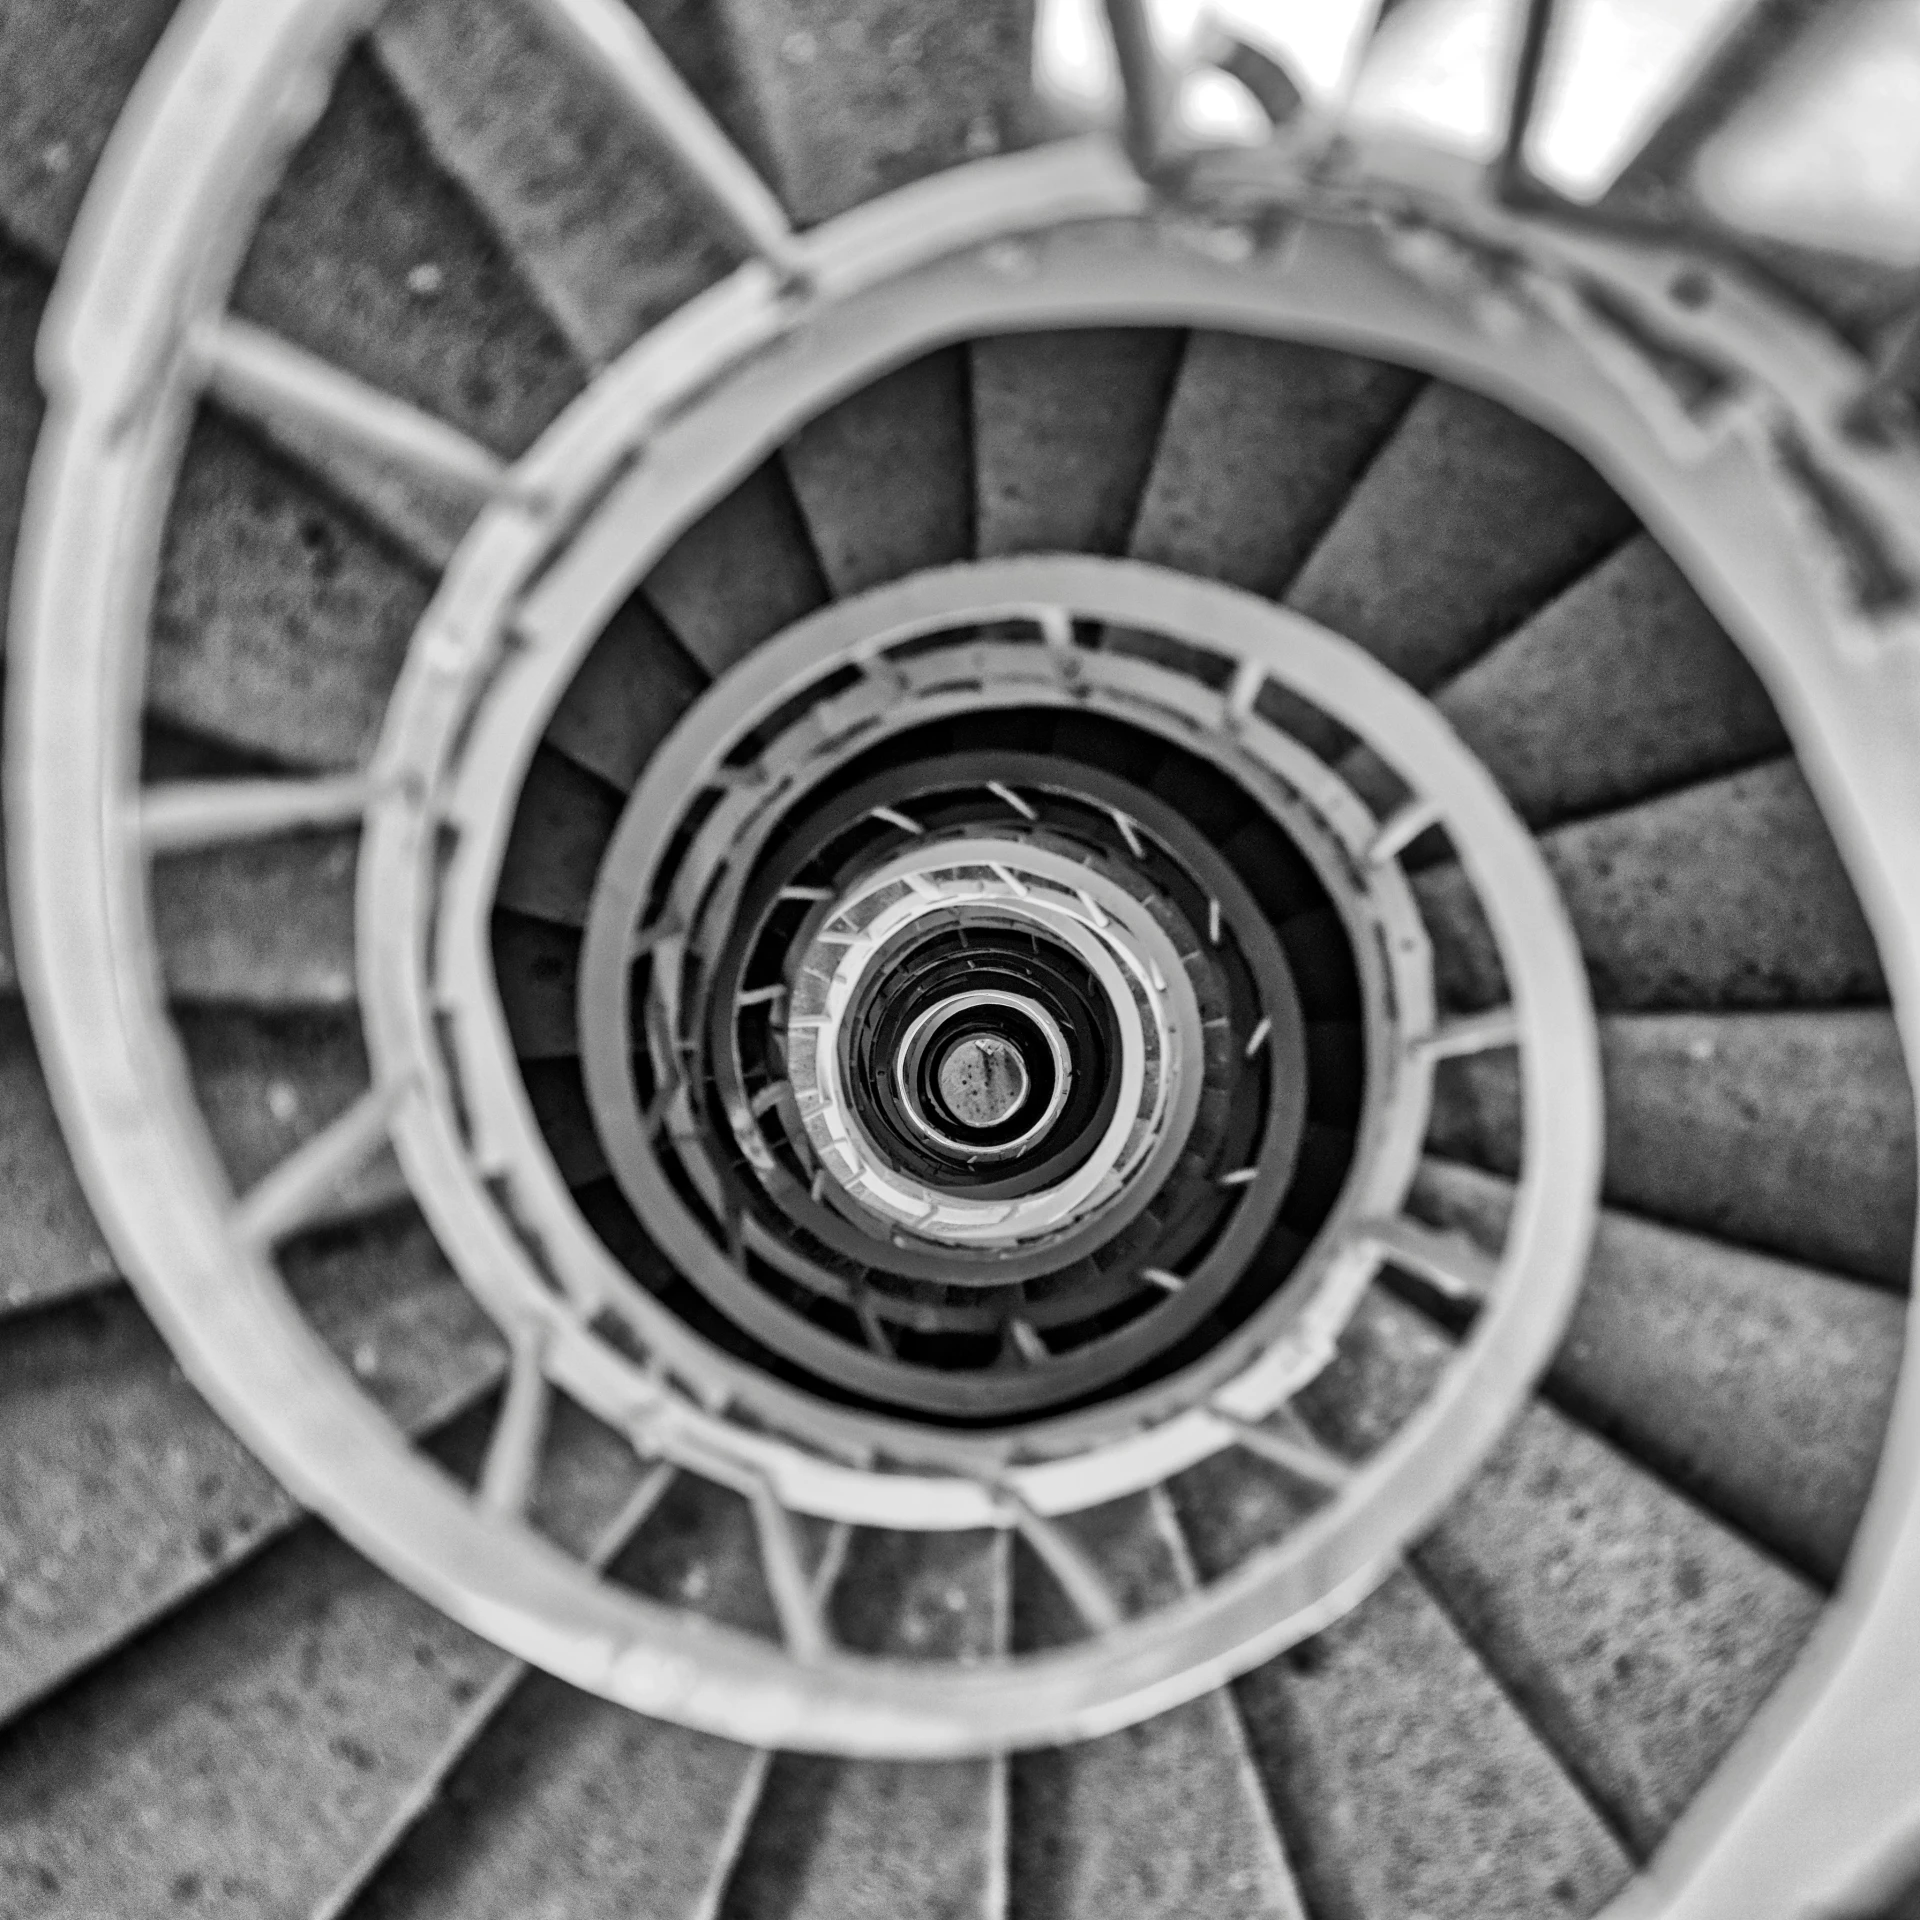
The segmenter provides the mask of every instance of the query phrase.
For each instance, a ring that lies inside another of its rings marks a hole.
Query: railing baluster
[[[1009,1488],[1002,1486],[997,1490],[1011,1521],[1054,1578],[1087,1627],[1096,1633],[1111,1631],[1122,1624],[1125,1613],[1094,1560],[1057,1522],[1038,1513]]]
[[[1512,199],[1526,184],[1530,176],[1523,153],[1534,118],[1542,72],[1551,34],[1554,0],[1527,0],[1508,98],[1506,123],[1496,169],[1497,191],[1503,200]]]
[[[757,1480],[747,1492],[760,1544],[762,1563],[769,1593],[790,1651],[801,1663],[816,1663],[827,1658],[830,1648],[822,1604],[807,1573],[791,1514],[768,1483]]]
[[[1160,44],[1146,0],[1104,0],[1123,90],[1123,141],[1136,169],[1147,178],[1156,173],[1170,153],[1175,125],[1178,77]]]
[[[482,502],[502,491],[508,473],[504,461],[462,431],[264,329],[230,315],[202,324],[193,338],[206,390],[227,408],[257,423],[270,436],[299,449],[323,440],[402,469],[424,481]]]
[[[230,1226],[236,1241],[262,1252],[315,1219],[326,1201],[387,1142],[393,1114],[412,1085],[403,1079],[370,1089],[327,1126],[316,1133],[264,1177],[235,1206]]]
[[[329,778],[160,782],[141,791],[136,802],[138,834],[148,854],[163,855],[351,825],[361,820],[377,789],[364,775],[352,774]]]
[[[479,1499],[483,1510],[492,1515],[517,1516],[524,1513],[538,1476],[539,1457],[546,1437],[551,1389],[545,1370],[545,1330],[534,1327],[516,1334],[503,1402],[489,1444],[479,1483]]]
[[[578,51],[645,127],[664,144],[738,243],[750,254],[766,262],[785,284],[801,284],[809,277],[804,252],[776,196],[667,59],[632,10],[617,0],[526,0],[555,34]]]

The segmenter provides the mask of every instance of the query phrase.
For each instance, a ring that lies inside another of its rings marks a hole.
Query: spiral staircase
[[[187,0],[13,0],[0,22],[0,554],[20,567],[7,648],[7,932],[0,1039],[0,1916],[1256,1916],[1258,1920],[1919,1912],[1909,1518],[1920,1504],[1920,1412],[1900,1374],[1916,1219],[1911,1034],[1920,488],[1908,394],[1916,249],[1757,163],[1848,79],[1835,9],[1721,8],[1598,186],[1552,145],[1598,6],[1500,8],[1474,123],[1438,5],[1358,9],[1339,76],[1249,29],[1176,48],[1143,9],[1115,4],[1074,69],[1071,9],[836,0]]]

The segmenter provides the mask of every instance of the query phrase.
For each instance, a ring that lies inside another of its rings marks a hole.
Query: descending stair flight
[[[1880,185],[1908,132],[1861,108],[1836,182],[1834,101],[1899,68],[1889,29],[1705,0],[1653,22],[1623,0],[1215,10],[873,0],[19,0],[0,29],[0,551],[18,554],[7,650],[0,1142],[0,1916],[565,1916],[1316,1920],[1892,1915],[1919,1866],[1920,1389],[1903,1365],[1915,1233],[1914,1010],[1920,991],[1920,470],[1911,397],[1915,231]]]

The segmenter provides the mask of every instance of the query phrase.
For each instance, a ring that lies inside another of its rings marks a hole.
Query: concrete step
[[[1915,1230],[1914,1122],[1912,1097],[1893,1019],[1885,1010],[1834,1010],[1756,1013],[1617,1015],[1601,1021],[1606,1123],[1605,1192],[1610,1204],[1712,1237],[1905,1290],[1912,1272]],[[1508,1174],[1517,1166],[1519,1109],[1514,1057],[1491,1054],[1445,1066],[1438,1082],[1429,1150]]]
[[[1884,1001],[1886,990],[1874,942],[1825,823],[1794,760],[1781,758],[1613,812],[1555,828],[1540,843],[1582,947],[1596,1004],[1604,1010],[1721,1010]],[[1435,941],[1437,984],[1444,1001],[1460,1009],[1489,1005],[1506,996],[1496,950],[1463,869],[1451,864],[1419,873],[1415,886]]]
[[[1672,563],[1646,534],[1636,534],[1436,692],[1435,703],[1494,777],[1517,812],[1535,829],[1636,802],[1672,788],[1692,785],[1785,750],[1782,724],[1757,677]],[[1399,790],[1372,754],[1352,755],[1341,770],[1372,805],[1392,805]]]
[[[359,764],[369,754],[410,637],[428,601],[430,584],[409,558],[319,491],[309,478],[218,417],[204,413],[187,449],[162,558],[146,699],[155,716],[234,746],[299,766],[340,767]]]
[[[666,629],[642,596],[636,593],[624,604],[589,653],[558,705],[544,737],[547,744],[622,792],[632,789],[651,754],[707,684],[707,676]]]
[[[1535,1403],[1520,1415],[1480,1472],[1411,1555],[1421,1574],[1509,1694],[1639,1858],[1648,1856],[1791,1663],[1821,1610],[1820,1591],[1550,1406]],[[1351,1323],[1335,1362],[1300,1400],[1301,1409],[1325,1440],[1361,1458],[1391,1435],[1429,1390],[1453,1345],[1434,1323],[1376,1288]]]
[[[8,1731],[9,1765],[0,1771],[0,1868],[13,1884],[33,1887],[39,1912],[51,1917],[152,1912],[159,1898],[217,1916],[326,1911],[415,1808],[421,1776],[462,1727],[493,1711],[517,1664],[393,1582],[319,1525],[307,1525]],[[579,1552],[617,1526],[633,1499],[639,1470],[630,1449],[603,1427],[562,1412],[555,1420],[534,1521]],[[490,1416],[484,1409],[450,1441],[450,1459],[461,1468],[476,1464]]]
[[[1632,515],[1594,470],[1563,442],[1481,395],[1436,380],[1423,389],[1356,484],[1341,511],[1286,591],[1287,604],[1356,641],[1421,689],[1437,685],[1538,610],[1633,531]]]
[[[495,896],[498,907],[576,927],[583,927],[599,868],[621,815],[623,796],[620,790],[544,744],[535,751],[522,787],[503,858]]]
[[[661,149],[582,60],[541,32],[534,9],[508,0],[404,0],[384,13],[372,40],[379,67],[401,95],[437,162],[483,213],[579,368],[596,368],[727,270],[733,257],[718,229],[703,220],[696,196]]]
[[[1006,1908],[1006,1762],[997,1759],[915,1763],[851,1760],[788,1752],[773,1757],[751,1824],[716,1910],[726,1920],[890,1920],[905,1913],[940,1916],[942,1920],[1003,1920]],[[984,1534],[894,1534],[857,1532],[834,1590],[832,1620],[837,1639],[864,1652],[910,1661],[985,1655],[1005,1644],[1009,1578],[1005,1536]]]
[[[575,1001],[581,936],[576,929],[503,910],[495,912],[492,924],[494,962],[504,1013],[517,1057],[524,1061],[578,1055]]]
[[[1182,358],[1129,544],[1134,557],[1227,582],[1271,598],[1283,593],[1344,505],[1349,492],[1424,384],[1421,375],[1379,361],[1298,343],[1195,330]]]
[[[1330,1920],[1401,1920],[1415,1912],[1441,1920],[1537,1920],[1541,1914],[1592,1914],[1630,1875],[1628,1853],[1420,1579],[1402,1569],[1334,1624],[1235,1683],[1234,1690],[1310,1914]],[[1171,1490],[1201,1574],[1212,1578],[1301,1521],[1307,1511],[1298,1490],[1245,1455],[1232,1453],[1178,1478]]]
[[[1183,350],[1183,336],[1170,330],[1113,328],[1007,335],[977,340],[970,345],[977,550],[981,557],[1060,551],[1117,555],[1126,551]]]
[[[689,656],[709,675],[717,676],[770,636],[821,605],[829,595],[807,526],[781,462],[775,458],[759,468],[683,533],[659,559],[643,585],[648,602]]]
[[[1906,1315],[1902,1302],[1879,1289],[1610,1209],[1603,1213],[1573,1319],[1547,1381],[1554,1402],[1797,1568],[1828,1587],[1837,1582],[1876,1468],[1903,1351]],[[1434,1224],[1462,1229],[1492,1249],[1502,1244],[1512,1184],[1457,1162],[1425,1162],[1413,1192],[1416,1211]]]
[[[6,1720],[189,1599],[216,1585],[298,1517],[296,1505],[196,1395],[128,1291],[111,1289],[8,1319],[0,1346],[0,1455],[9,1465],[0,1487],[0,1534],[7,1573],[5,1631],[0,1636],[0,1720]],[[502,1370],[504,1349],[475,1303],[449,1272],[417,1219],[403,1218],[309,1241],[287,1255],[288,1282],[319,1333],[395,1419],[416,1433],[439,1426],[490,1389]],[[19,1747],[10,1744],[0,1771],[0,1799],[25,1790]],[[57,1727],[63,1706],[56,1698],[43,1717]],[[139,1911],[104,1900],[93,1913]],[[79,1827],[59,1844],[78,1844]]]
[[[155,860],[151,869],[152,927],[166,990],[175,1002],[286,1009],[346,1007],[356,998],[354,895],[359,841],[358,831],[335,831],[249,843]]]
[[[534,1672],[519,1681],[496,1715],[437,1767],[418,1819],[374,1872],[350,1910],[354,1920],[511,1920],[539,1912],[584,1916],[656,1914],[671,1920],[708,1916],[765,1772],[765,1756],[727,1741],[642,1717]],[[777,1628],[759,1573],[756,1534],[743,1502],[684,1478],[668,1491],[609,1569],[614,1579],[655,1597],[696,1605],[726,1625],[771,1636]]]
[[[1059,1920],[1100,1920],[1122,1912],[1134,1920],[1304,1920],[1304,1909],[1232,1691],[1223,1688],[1122,1732],[1071,1745],[1016,1754],[1011,1760],[1011,1880],[1019,1891],[1019,1910]],[[1171,1502],[1156,1489],[1062,1523],[1097,1564],[1129,1615],[1172,1604],[1195,1588],[1198,1577]],[[1015,1585],[1015,1651],[1066,1644],[1085,1630],[1050,1580],[1030,1578]]]
[[[782,451],[785,466],[833,595],[843,597],[924,568],[971,558],[975,539],[967,350],[956,346],[916,360],[850,396],[801,429]]]
[[[905,0],[720,0],[714,11],[725,27],[740,79],[742,115],[782,197],[799,224],[812,225],[930,172],[1023,144],[1029,129],[1031,13],[1027,0],[987,0],[959,9],[926,8]]]

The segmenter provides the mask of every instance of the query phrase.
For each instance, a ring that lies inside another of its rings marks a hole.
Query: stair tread
[[[1582,947],[1596,1004],[1603,1009],[1727,1009],[1885,1000],[1886,987],[1871,934],[1823,819],[1795,762],[1785,757],[1551,830],[1539,842]],[[1435,939],[1437,984],[1444,1000],[1459,1007],[1483,1006],[1505,997],[1496,953],[1463,869],[1450,865],[1417,874],[1414,884]]]
[[[494,963],[505,1018],[516,1056],[523,1062],[577,1055],[580,1050],[576,1027],[576,989],[582,937],[577,930],[550,921],[498,910],[491,921]]]
[[[0,1310],[0,1441],[27,1484],[0,1488],[0,1643],[38,1661],[0,1719],[116,1646],[119,1653],[0,1737],[0,1881],[45,1913],[333,1911],[434,1787],[445,1786],[353,1909],[362,1920],[538,1912],[1004,1916],[1010,1810],[1018,1898],[1055,1914],[1295,1913],[1284,1862],[1261,1852],[1265,1796],[1233,1749],[1244,1710],[1320,1920],[1588,1910],[1627,1873],[1626,1855],[1564,1773],[1568,1758],[1639,1848],[1659,1836],[1719,1733],[1760,1692],[1798,1585],[1722,1533],[1680,1652],[1699,1516],[1552,1409],[1536,1409],[1465,1504],[1360,1611],[1226,1693],[1070,1751],[926,1769],[765,1755],[628,1714],[516,1665],[414,1600],[296,1511],[186,1388],[129,1295],[104,1287],[106,1254],[56,1136],[30,1042],[12,1051],[0,1012],[0,1094],[16,1117],[0,1143]],[[1418,377],[1373,367],[1319,402],[1280,381],[1237,407],[1224,371],[1306,355],[1260,342],[1078,335],[952,350],[833,410],[665,557],[650,585],[674,668],[585,678],[556,716],[547,757],[628,790],[652,745],[712,672],[821,600],[973,549],[1093,549],[1187,565],[1302,604],[1429,682],[1464,665],[1439,703],[1542,825],[1734,768],[1779,744],[1755,687],[1638,574],[1612,499],[1572,457],[1438,403],[1382,449]],[[647,144],[535,37],[517,0],[401,0],[358,56],[257,240],[241,298],[257,317],[512,452],[595,365],[727,265]],[[1619,1439],[1817,1571],[1837,1567],[1870,1463],[1900,1307],[1847,1281],[1610,1215],[1555,1389],[1620,1419]],[[170,539],[152,663],[159,712],[291,762],[348,766],[365,757],[445,535],[339,483],[345,504],[227,421],[204,419]],[[1023,135],[1029,8],[1010,0],[935,15],[900,0],[632,0],[727,119],[753,99],[752,150],[803,221]],[[1912,1111],[1885,1014],[1811,1039],[1818,1099],[1758,1041],[1716,1025],[1704,1044],[1744,1049],[1698,1083],[1700,1032],[1646,1046],[1638,1143],[1609,1156],[1610,1186],[1903,1283],[1912,1248]],[[1635,917],[1700,820],[1581,821],[1553,850],[1613,1006],[1862,998],[1884,991],[1850,898],[1832,893],[1792,795],[1757,769],[1750,826],[1709,843],[1647,929]],[[345,1008],[353,995],[350,844],[319,838],[167,862],[157,896],[169,987],[190,1003]],[[51,261],[101,141],[173,1],[128,0],[112,19],[20,0],[0,36],[0,222]],[[317,1319],[407,1425],[437,1422],[498,1377],[498,1343],[413,1225],[386,1221],[291,1256]],[[182,1022],[215,1135],[239,1185],[347,1102],[365,1069],[350,1022],[196,1012]],[[527,975],[501,985],[534,1100],[570,1182],[605,1174],[581,1130],[571,933],[503,911],[496,931]],[[848,1583],[847,1629],[902,1652],[995,1632],[1005,1608],[967,1542],[941,1542]],[[579,921],[607,791],[553,776],[597,811],[528,812],[501,894],[507,907]],[[737,1502],[731,1547],[643,1538],[624,1565],[642,1585],[701,1578],[771,1626]],[[20,350],[0,262],[0,568],[38,402],[4,368]],[[1802,1476],[1726,1435],[1759,1380],[1822,1447]],[[583,1540],[632,1476],[625,1447],[583,1427],[568,1526]],[[1548,1577],[1576,1539],[1613,1556],[1600,1602]],[[1462,1126],[1496,1159],[1502,1093],[1485,1087]],[[445,177],[413,168],[389,88],[401,93]],[[1578,632],[1578,702],[1542,700],[1549,670]],[[1479,497],[1453,477],[1493,448],[1522,450]],[[1481,1221],[1499,1198],[1463,1169],[1452,1197]],[[1609,1021],[1610,1088],[1639,1025]],[[1824,1385],[1808,1388],[1792,1342],[1818,1340]],[[1217,1550],[1232,1517],[1197,1512],[1195,1536]],[[1618,1670],[1658,1625],[1664,1659]],[[1147,1551],[1127,1579],[1183,1577]],[[1753,1153],[1759,1099],[1783,1118]],[[1344,516],[1332,497],[1377,452]],[[13,981],[0,889],[0,988]],[[1483,992],[1469,954],[1450,984]]]
[[[965,560],[973,551],[972,449],[966,350],[950,348],[909,363],[838,403],[806,426],[783,448],[783,459],[831,590],[837,597],[852,594],[923,568]]]
[[[175,0],[123,0],[113,7],[75,7],[70,0],[9,0],[0,57],[0,223],[50,267],[59,259],[95,165],[127,96],[174,9]]]
[[[569,758],[544,745],[535,751],[518,798],[496,888],[496,904],[516,912],[572,926],[583,926],[599,868],[622,812],[622,792]]]
[[[1781,751],[1787,743],[1778,716],[1755,674],[1668,557],[1644,534],[1633,537],[1438,691],[1435,704],[1494,777],[1515,810],[1535,829],[1582,815],[1614,809],[1666,789],[1697,783]],[[1377,760],[1362,752],[1341,769],[1363,797],[1374,803],[1386,792]]]
[[[992,0],[942,13],[902,0],[720,0],[719,9],[737,50],[741,81],[776,188],[799,224],[812,225],[932,171],[1021,144],[1028,120],[1031,11],[1025,0]]]
[[[1421,1582],[1402,1568],[1330,1627],[1234,1683],[1252,1748],[1279,1817],[1309,1913],[1349,1920],[1402,1920],[1416,1911],[1437,1920],[1536,1920],[1543,1914],[1590,1914],[1627,1880],[1631,1865],[1620,1844]],[[1220,1456],[1173,1482],[1172,1494],[1202,1573],[1217,1574],[1303,1515],[1298,1495],[1243,1454]]]
[[[678,538],[656,563],[643,585],[647,598],[683,648],[706,673],[717,676],[767,638],[824,603],[828,592],[806,525],[780,461],[774,459],[754,471]]]
[[[891,1920],[904,1913],[953,1920],[1001,1920],[1005,1867],[1005,1761],[994,1759],[913,1763],[850,1759],[786,1752],[774,1756],[754,1819],[717,1910],[722,1920],[779,1914],[783,1920]],[[1004,1536],[989,1534],[902,1534],[856,1533],[834,1594],[833,1626],[842,1643],[867,1652],[908,1659],[985,1654],[1004,1644],[1007,1576]]]
[[[381,66],[407,101],[440,165],[466,189],[494,226],[574,355],[587,367],[606,364],[643,331],[717,279],[732,262],[716,228],[702,221],[695,197],[657,146],[585,64],[541,33],[531,8],[503,0],[405,0],[383,14],[373,40]]]
[[[117,1288],[10,1319],[0,1331],[0,1454],[10,1463],[0,1493],[6,1603],[0,1640],[0,1721],[186,1598],[210,1585],[297,1517],[297,1506],[196,1395],[128,1291]],[[288,1252],[286,1270],[315,1327],[396,1420],[416,1430],[442,1421],[499,1377],[501,1347],[472,1299],[449,1272],[417,1220],[407,1219],[315,1239]]]
[[[236,1191],[243,1191],[364,1089],[368,1073],[357,1024],[318,1015],[276,1019],[250,1010],[198,1008],[178,1016],[200,1107]],[[96,1223],[61,1133],[19,1001],[0,1002],[0,1273],[0,1316],[101,1287],[118,1277],[114,1258]],[[385,1210],[406,1197],[404,1182],[392,1153],[384,1153],[351,1177],[321,1210],[314,1224],[343,1224]]]
[[[235,314],[510,458],[525,449],[581,386],[581,368],[458,183],[443,175],[378,63],[358,49],[343,62],[325,113],[295,156],[259,224],[228,304]],[[338,435],[322,433],[268,407],[246,425],[428,570],[443,568],[477,509],[471,493],[437,485]]]
[[[114,1260],[98,1228],[63,1139],[21,1001],[0,999],[0,1315],[102,1285],[114,1275]]]
[[[1605,1195],[1611,1204],[1713,1237],[1904,1289],[1911,1278],[1915,1232],[1914,1106],[1894,1020],[1886,1010],[1833,1009],[1752,1013],[1614,1015],[1600,1022],[1605,1098]],[[1513,1056],[1486,1055],[1446,1066],[1438,1082],[1429,1150],[1505,1173],[1516,1170],[1520,1114]]]
[[[46,1915],[138,1912],[158,1888],[210,1915],[318,1910],[405,1805],[423,1766],[516,1663],[395,1583],[318,1524],[306,1526],[85,1677],[42,1712],[10,1728],[0,1792],[0,1871],[47,1889]],[[632,1496],[639,1468],[625,1443],[592,1422],[557,1417],[534,1519],[578,1552],[605,1529]],[[483,1442],[490,1413],[464,1425],[463,1452]]]
[[[523,451],[579,389],[583,370],[459,185],[443,174],[379,62],[361,50],[342,64],[326,111],[293,160],[258,225],[230,302],[233,311],[457,427],[506,458]],[[442,98],[458,73],[457,51],[471,59],[492,18],[483,6],[462,8],[463,34],[441,34],[437,80]],[[379,30],[383,47],[424,11],[417,5],[389,9]]]
[[[162,555],[147,690],[148,705],[160,718],[299,766],[349,766],[367,756],[429,590],[425,577],[293,468],[216,416],[204,413],[188,444]]]
[[[1421,387],[1422,376],[1377,360],[1313,346],[1211,331],[1191,334],[1173,389],[1128,550],[1137,558],[1220,580],[1272,598],[1282,594],[1343,505],[1351,487]]]
[[[371,1072],[357,1015],[269,1014],[249,1009],[191,1009],[175,1014],[196,1095],[235,1194],[245,1193],[310,1137],[345,1112],[370,1084]],[[386,1149],[348,1177],[324,1203],[313,1224],[353,1222],[404,1199],[408,1191],[394,1155]]]
[[[1853,1280],[1746,1251],[1612,1209],[1602,1213],[1578,1303],[1548,1381],[1563,1406],[1695,1498],[1829,1587],[1837,1580],[1873,1479],[1902,1356],[1906,1312],[1899,1301]],[[1514,1194],[1510,1181],[1452,1162],[1428,1160],[1413,1191],[1420,1216],[1498,1246]]]
[[[1230,1690],[1217,1690],[1137,1725],[1096,1739],[1014,1755],[1011,1782],[1012,1877],[1023,1909],[1059,1920],[1103,1920],[1120,1913],[1132,1920],[1304,1920],[1304,1910]],[[1197,1583],[1171,1504],[1156,1491],[1075,1518],[1071,1530],[1098,1562],[1131,1613],[1171,1603]],[[1079,1636],[1079,1623],[1050,1581],[1016,1583],[1015,1649],[1062,1644]]]
[[[671,635],[641,595],[634,594],[614,616],[567,687],[544,736],[546,743],[624,793],[631,790],[653,753],[707,684],[707,676]]]
[[[176,1001],[319,1008],[345,1007],[355,999],[355,883],[359,835],[353,830],[296,836],[168,857],[153,864],[151,888],[153,927],[166,989]]]
[[[1525,619],[1632,530],[1631,513],[1588,464],[1561,441],[1483,396],[1435,381],[1420,392],[1288,589],[1287,605],[1356,641],[1418,687],[1430,688]]]
[[[1551,1407],[1536,1402],[1523,1411],[1476,1476],[1413,1553],[1413,1560],[1500,1681],[1642,1857],[1651,1852],[1795,1657],[1821,1610],[1817,1589]],[[1384,1440],[1422,1397],[1452,1350],[1452,1342],[1423,1315],[1376,1290],[1351,1321],[1335,1362],[1302,1397],[1300,1407],[1324,1438],[1348,1454],[1363,1455]]]
[[[1126,549],[1183,349],[1183,335],[1169,329],[1068,329],[976,339],[970,346],[976,495],[976,549],[981,557],[1055,551],[1120,554]]]
[[[530,1104],[564,1182],[572,1190],[608,1175],[609,1165],[592,1117],[580,1063],[577,1057],[522,1062],[521,1073]]]
[[[672,1920],[710,1914],[713,1877],[726,1855],[740,1797],[756,1785],[764,1760],[747,1747],[635,1714],[536,1672],[526,1678],[445,1779],[444,1785],[350,1910],[354,1920],[513,1920],[533,1912],[620,1916],[644,1912]],[[744,1504],[682,1479],[673,1487],[611,1568],[614,1577],[651,1594],[691,1602],[729,1625],[771,1635],[776,1624],[758,1572],[758,1545]]]

